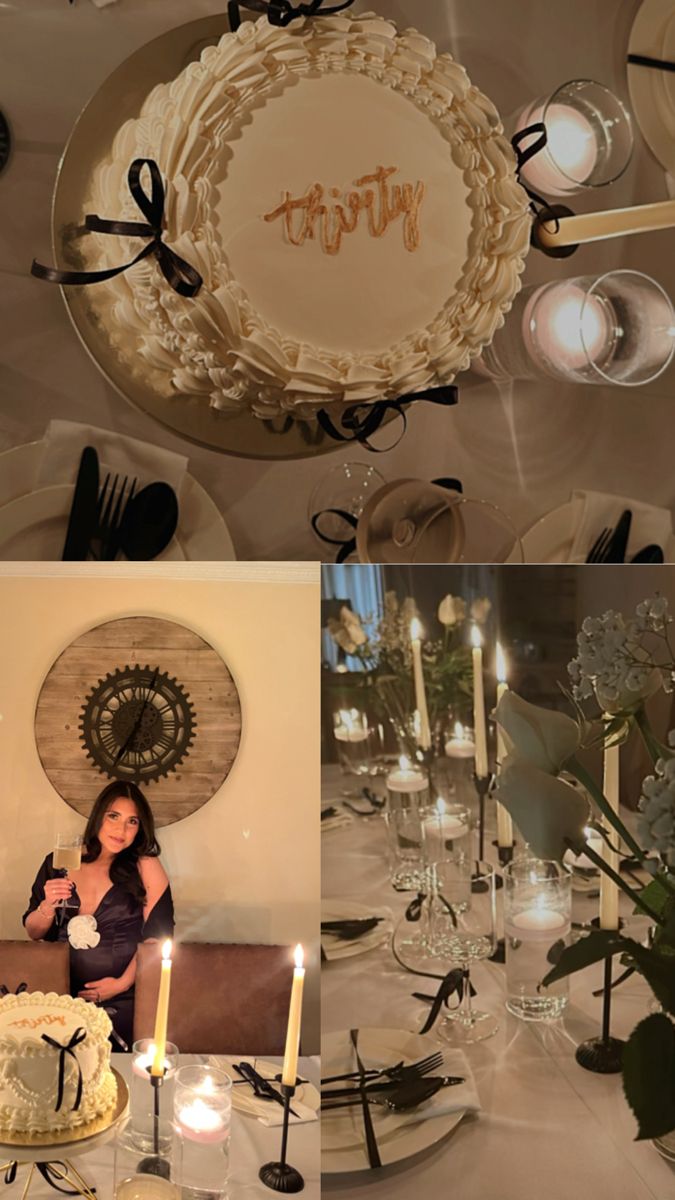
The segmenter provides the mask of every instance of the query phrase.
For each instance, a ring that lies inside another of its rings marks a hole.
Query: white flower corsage
[[[82,950],[96,947],[100,941],[100,934],[97,930],[97,923],[94,915],[77,915],[70,919],[67,926],[67,935],[70,943],[75,949]]]

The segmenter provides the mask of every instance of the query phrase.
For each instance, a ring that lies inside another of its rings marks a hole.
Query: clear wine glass
[[[69,833],[57,833],[53,855],[53,867],[64,872],[64,878],[68,878],[68,871],[76,871],[80,869],[83,841],[82,836]],[[75,907],[65,898],[57,902],[56,908]]]
[[[455,965],[463,970],[462,996],[458,1007],[449,1011],[435,1031],[441,1039],[456,1046],[484,1040],[497,1033],[498,1022],[492,1014],[475,1009],[472,1002],[470,980],[470,964],[492,957],[497,945],[496,898],[496,878],[494,868],[485,862],[445,860],[431,865],[430,872],[433,883],[433,893],[430,947],[437,962],[441,960],[448,972]]]

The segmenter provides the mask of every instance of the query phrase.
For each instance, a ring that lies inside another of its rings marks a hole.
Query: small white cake
[[[264,17],[222,38],[170,84],[157,86],[145,100],[139,117],[121,127],[108,158],[95,169],[87,210],[109,219],[142,220],[128,189],[127,172],[134,158],[155,159],[167,184],[166,243],[199,271],[205,281],[196,299],[183,298],[169,287],[152,256],[114,280],[91,289],[91,300],[130,372],[150,377],[166,396],[195,400],[226,410],[248,409],[263,419],[284,412],[311,418],[322,407],[335,417],[349,404],[374,402],[449,383],[489,343],[519,289],[531,231],[527,197],[515,179],[515,157],[493,104],[471,84],[463,68],[414,29],[399,34],[393,24],[374,15],[347,15],[302,20],[286,28],[272,27]],[[111,268],[138,253],[140,241],[92,234],[86,239],[87,269]]]
[[[87,1125],[108,1113],[116,1102],[116,1082],[110,1067],[110,1042],[111,1022],[103,1010],[82,1000],[56,994],[26,993],[0,998],[0,1142],[9,1135],[26,1135],[63,1134]],[[63,1056],[63,1090],[59,1106],[59,1075]],[[81,1078],[81,1096],[76,1108],[79,1079]],[[71,1051],[59,1049],[72,1043]],[[57,1046],[45,1041],[46,1034]]]

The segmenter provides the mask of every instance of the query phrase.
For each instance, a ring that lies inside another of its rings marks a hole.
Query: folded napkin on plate
[[[324,817],[322,814],[321,825],[322,831],[332,830],[348,826],[353,823],[353,817],[346,812],[339,806],[335,805],[331,805],[329,809],[333,810],[330,815]]]
[[[99,459],[101,484],[107,471],[138,479],[137,491],[148,484],[160,480],[169,484],[178,496],[188,465],[188,458],[153,445],[106,430],[78,423],[55,419],[50,422],[44,437],[45,447],[36,486],[45,487],[57,484],[75,483],[82,451],[89,444],[96,449]]]
[[[568,562],[585,563],[592,546],[604,528],[614,528],[624,510],[630,509],[633,517],[626,557],[627,562],[644,547],[651,544],[658,544],[665,552],[672,535],[672,516],[671,511],[655,507],[624,497],[594,492],[575,491],[572,498],[575,509],[575,531]]]
[[[268,1127],[280,1126],[283,1122],[284,1110],[281,1105],[272,1100],[264,1100],[256,1098],[252,1087],[243,1082],[236,1084],[237,1100],[242,1110],[257,1118],[259,1122]],[[291,1100],[291,1107],[297,1115],[289,1115],[289,1123],[296,1124],[312,1122],[318,1120],[318,1112],[307,1104],[303,1104],[294,1096]],[[254,1056],[239,1055],[231,1058],[224,1064],[227,1069],[228,1064],[246,1062],[251,1063],[264,1078],[268,1078],[267,1072],[261,1069],[261,1061]],[[210,1065],[223,1071],[223,1057],[213,1056],[208,1059]],[[237,1079],[236,1072],[232,1068],[233,1079]]]

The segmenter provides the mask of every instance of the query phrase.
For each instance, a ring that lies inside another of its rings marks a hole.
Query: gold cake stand
[[[84,219],[89,180],[94,166],[108,154],[116,132],[127,119],[137,117],[144,99],[155,85],[173,80],[189,62],[197,60],[207,44],[214,44],[229,28],[224,14],[193,21],[162,34],[127,58],[105,81],[80,114],[65,149],[58,171],[52,209],[52,237],[54,260],[61,269],[82,268],[73,248]],[[154,379],[136,377],[112,347],[101,314],[96,311],[96,284],[87,287],[69,286],[61,289],[65,304],[80,341],[109,383],[129,402],[173,432],[197,444],[241,457],[272,460],[312,457],[345,447],[327,436],[316,422],[282,417],[273,421],[263,421],[247,413],[227,415],[210,408],[207,403],[167,395],[166,377],[159,372]],[[116,214],[105,212],[99,216],[113,219]]]
[[[100,1200],[86,1182],[71,1160],[104,1144],[112,1138],[118,1126],[127,1116],[129,1104],[129,1094],[125,1079],[112,1067],[117,1086],[116,1102],[109,1112],[77,1130],[71,1130],[63,1134],[61,1140],[55,1140],[55,1134],[33,1135],[28,1140],[17,1133],[11,1142],[5,1141],[0,1142],[0,1173],[4,1174],[7,1183],[7,1174],[15,1164],[17,1175],[19,1168],[28,1167],[20,1200],[25,1200],[35,1176],[38,1164],[48,1165],[50,1175],[61,1185],[87,1200]]]

